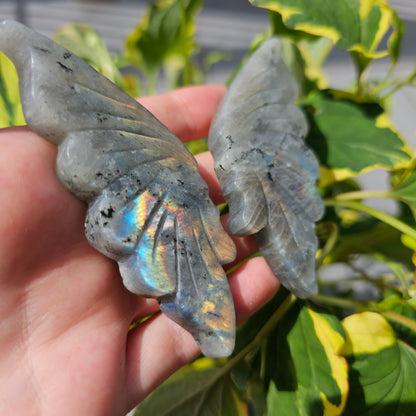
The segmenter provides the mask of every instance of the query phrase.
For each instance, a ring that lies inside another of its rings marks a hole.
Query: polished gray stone
[[[198,173],[196,161],[179,139],[143,107],[80,59],[49,39],[14,21],[2,21],[0,25],[0,48],[14,63],[18,73],[25,120],[30,128],[44,138],[58,145],[57,174],[62,183],[79,198],[89,203],[85,225],[87,240],[99,251],[118,262],[124,285],[135,294],[157,298],[164,313],[192,334],[205,355],[213,357],[228,356],[233,351],[235,334],[235,317],[232,296],[221,263],[231,262],[235,256],[235,246],[221,226],[218,210],[209,198],[207,186]]]
[[[255,234],[260,250],[282,284],[299,297],[307,297],[317,292],[315,269],[315,257],[317,249],[317,239],[315,233],[315,222],[323,215],[323,203],[315,187],[315,182],[318,176],[318,163],[316,157],[303,141],[307,131],[307,122],[301,110],[294,103],[298,93],[296,84],[281,57],[279,39],[273,38],[262,44],[246,63],[236,76],[215,115],[209,135],[209,147],[215,159],[215,170],[230,211],[228,225],[231,232],[239,236]]]

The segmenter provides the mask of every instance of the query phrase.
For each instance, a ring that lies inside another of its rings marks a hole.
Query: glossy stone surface
[[[20,90],[26,122],[33,131],[58,145],[57,174],[62,183],[78,197],[89,203],[85,226],[87,240],[99,251],[118,262],[121,275],[126,288],[138,295],[157,298],[164,313],[191,333],[206,356],[215,357],[228,356],[233,351],[235,334],[235,319],[232,297],[224,271],[220,264],[232,261],[235,256],[235,246],[220,224],[218,210],[209,198],[207,186],[198,173],[196,161],[181,142],[147,110],[80,59],[47,38],[14,21],[2,21],[0,25],[0,48],[14,63],[19,75]]]
[[[315,222],[323,215],[323,204],[315,186],[318,173],[318,163],[313,153],[303,142],[307,131],[307,122],[302,112],[294,103],[298,94],[297,85],[281,58],[279,39],[272,38],[262,44],[244,65],[231,84],[215,115],[210,131],[208,144],[215,161],[215,170],[221,185],[223,194],[229,205],[230,214],[228,224],[230,231],[239,236],[255,234],[260,250],[282,284],[299,297],[307,297],[317,292],[315,270],[315,256],[317,248],[317,239],[315,233]]]

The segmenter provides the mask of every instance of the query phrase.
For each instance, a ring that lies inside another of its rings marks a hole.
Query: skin
[[[26,128],[12,128],[0,130],[0,196],[1,206],[0,229],[0,414],[51,415],[124,415],[177,369],[197,357],[200,350],[187,332],[160,313],[129,332],[129,326],[141,318],[158,311],[157,301],[134,296],[123,287],[116,264],[90,247],[82,231],[87,205],[77,199],[59,183],[54,172],[56,147]],[[144,98],[139,100],[180,138],[184,141],[206,137],[215,108],[226,89],[219,86],[201,86],[181,89],[167,94]],[[230,274],[229,281],[236,307],[237,321],[241,322],[270,300],[278,289],[279,283],[262,258],[254,258]],[[219,185],[214,175],[212,157],[206,152],[197,157],[201,174],[210,186],[211,197],[216,204],[222,202]],[[258,250],[252,239],[234,238],[238,251],[237,261]]]

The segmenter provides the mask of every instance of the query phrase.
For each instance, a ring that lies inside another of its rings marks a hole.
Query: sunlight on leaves
[[[385,118],[384,114],[380,115],[368,113],[368,106],[347,100],[338,99],[318,93],[311,93],[303,102],[309,115],[311,124],[311,131],[307,142],[316,152],[322,163],[321,170],[320,185],[325,186],[334,182],[357,176],[368,171],[378,169],[394,169],[405,166],[410,160],[410,151],[405,143],[398,133],[384,123],[380,124],[379,116]]]
[[[192,57],[198,48],[194,36],[196,28],[196,15],[202,4],[202,0],[162,0],[151,3],[145,16],[128,36],[125,47],[125,58],[134,65],[148,77],[150,94],[155,92],[157,77],[163,67],[171,77],[168,81],[170,88],[191,83],[196,71],[197,71],[192,62]]]
[[[329,2],[322,0],[250,0],[253,5],[266,8],[281,14],[284,23],[288,28],[312,35],[326,37],[330,39],[339,47],[346,50],[355,51],[369,58],[378,58],[386,55],[388,51],[379,49],[380,41],[393,29],[394,34],[398,31],[394,12],[387,5],[384,0],[339,0],[335,2]],[[392,43],[397,42],[397,34]]]
[[[412,414],[416,405],[416,385],[414,377],[416,370],[416,351],[409,346],[395,339],[393,330],[384,318],[375,313],[368,312],[349,316],[342,322],[347,335],[347,343],[343,351],[350,363],[349,376],[351,388],[345,413],[347,415],[369,414],[374,415],[401,415]]]
[[[292,308],[285,320],[271,337],[268,343],[266,370],[271,381],[268,396],[269,415],[289,415],[320,414],[330,416],[334,416],[340,413],[345,405],[348,389],[346,361],[338,354],[345,340],[342,328],[337,319],[328,315],[318,313],[299,302],[296,307]]]
[[[78,24],[70,24],[64,26],[57,31],[55,35],[55,41],[78,56],[126,92],[128,89],[127,85],[108,50],[100,34],[90,27]]]

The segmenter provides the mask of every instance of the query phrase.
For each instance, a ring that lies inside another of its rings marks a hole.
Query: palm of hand
[[[20,128],[1,132],[0,139],[0,200],[3,206],[0,221],[0,377],[0,398],[0,413],[5,414],[13,409],[16,414],[86,414],[90,415],[123,414],[178,368],[196,356],[199,350],[189,334],[160,314],[129,332],[129,327],[134,322],[158,310],[157,302],[134,296],[123,287],[116,264],[90,247],[83,233],[86,205],[68,192],[59,182],[54,173],[56,148],[30,131]],[[204,136],[223,89],[210,87],[182,90],[175,98],[154,97],[144,100],[147,107],[160,106],[152,110],[180,137],[193,138]],[[259,257],[233,273],[230,281],[238,316],[241,320],[265,303],[278,288],[277,281]],[[218,190],[207,155],[200,156],[201,171],[215,195]],[[245,240],[237,240],[240,259],[255,248]],[[183,111],[185,123],[169,120],[169,107],[175,101],[175,113]],[[257,275],[255,287],[251,273],[255,270]]]

